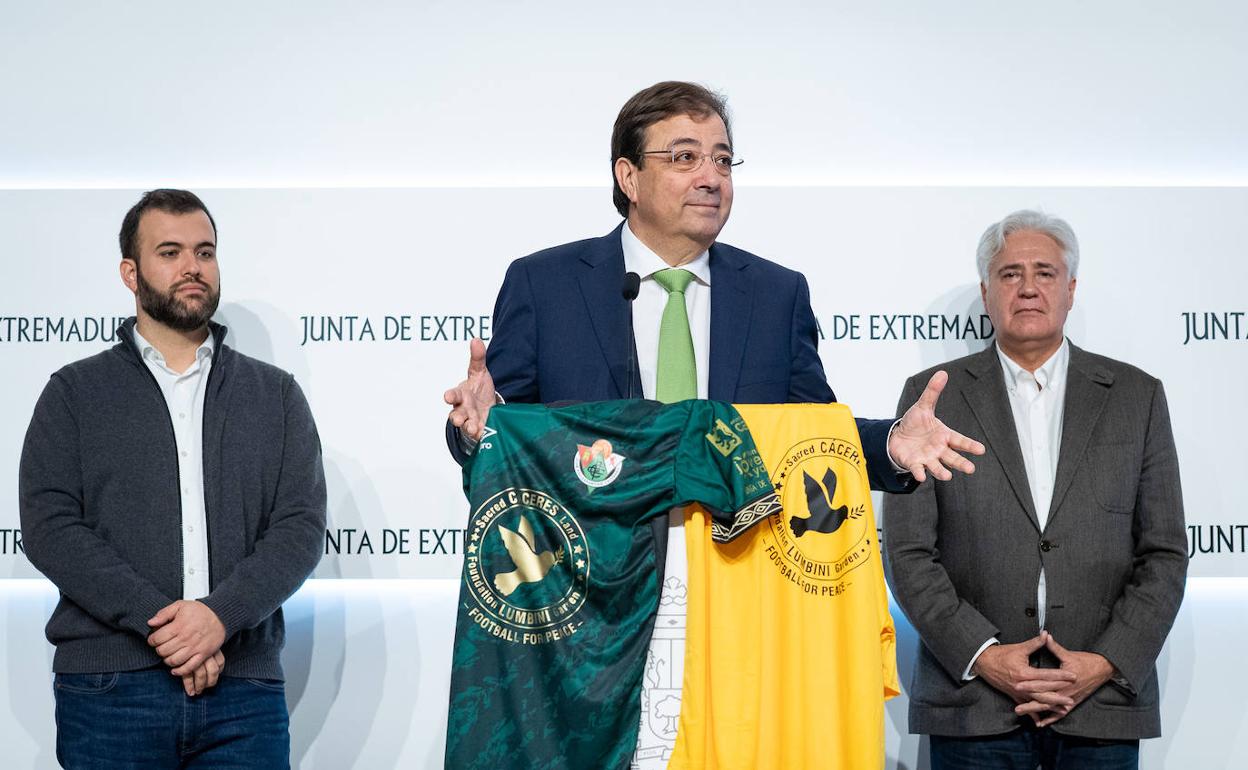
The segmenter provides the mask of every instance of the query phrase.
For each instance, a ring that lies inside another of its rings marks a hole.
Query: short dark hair
[[[731,145],[732,132],[725,97],[695,83],[676,81],[664,81],[653,85],[632,96],[621,109],[614,125],[611,142],[611,156],[614,204],[621,216],[627,218],[630,201],[615,178],[615,162],[623,157],[641,168],[644,158],[642,154],[646,128],[658,122],[677,115],[689,115],[703,120],[713,114],[722,119]]]
[[[186,190],[174,189],[157,189],[146,192],[142,197],[125,215],[119,235],[119,242],[122,258],[129,258],[138,263],[139,257],[138,231],[141,217],[144,212],[154,209],[173,214],[186,214],[202,210],[212,224],[214,239],[217,234],[215,221],[203,202],[193,193]]]

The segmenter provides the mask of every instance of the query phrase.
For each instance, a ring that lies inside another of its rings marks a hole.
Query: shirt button
[[[181,454],[182,457],[187,457],[187,453],[186,451],[182,451]]]
[[[194,575],[195,573],[195,569],[193,568],[188,569],[188,575]]]
[[[187,529],[188,532],[193,533],[194,531],[194,527],[192,526],[188,526]]]
[[[180,419],[185,419],[185,413],[179,413],[179,415],[178,415]]]

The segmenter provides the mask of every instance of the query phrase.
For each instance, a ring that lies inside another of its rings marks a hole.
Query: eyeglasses
[[[725,152],[703,153],[689,149],[676,148],[674,149],[643,151],[641,155],[653,155],[658,156],[670,163],[676,171],[687,173],[696,171],[701,167],[704,160],[710,158],[716,171],[723,176],[730,176],[733,168],[742,164],[743,160]]]

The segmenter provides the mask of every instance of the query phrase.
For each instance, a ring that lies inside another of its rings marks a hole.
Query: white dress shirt
[[[1032,498],[1041,532],[1046,526],[1050,508],[1061,441],[1066,382],[1069,359],[1069,343],[1064,340],[1058,350],[1033,373],[1026,371],[998,349]],[[1046,600],[1045,577],[1042,569],[1039,579],[1037,594],[1037,616],[1039,628],[1044,628]]]
[[[214,342],[211,333],[197,350],[195,361],[181,374],[169,368],[163,355],[141,336],[136,327],[134,337],[144,362],[157,381],[167,406],[176,444],[181,502],[183,585],[182,599],[197,599],[210,594],[210,579],[203,469],[203,416],[206,387],[214,351]]]
[[[683,672],[684,637],[688,573],[683,508],[669,512],[669,537],[660,602],[660,612],[651,642],[646,676],[643,681],[641,728],[633,767],[645,770],[665,768],[675,742],[675,734],[658,736],[648,725],[645,712],[648,705],[674,697],[679,699]],[[656,392],[659,333],[662,314],[668,299],[668,292],[654,280],[654,273],[672,267],[639,240],[626,224],[621,236],[626,271],[635,272],[641,279],[638,296],[633,302],[632,317],[643,397],[653,398]],[[678,266],[694,274],[684,294],[695,358],[698,398],[708,398],[710,326],[710,285],[709,252],[704,251],[691,262]],[[666,751],[655,751],[655,738],[661,738]]]
[[[621,229],[625,271],[637,273],[641,280],[639,291],[632,308],[634,331],[638,356],[638,366],[644,398],[654,398],[656,391],[659,335],[662,315],[668,299],[668,293],[653,277],[656,272],[672,267],[640,241],[627,225]],[[710,285],[709,252],[705,251],[691,261],[678,267],[692,273],[694,277],[685,290],[685,300],[694,351],[697,379],[697,397],[705,400],[708,396],[708,383],[710,328]]]
[[[1046,525],[1051,504],[1061,441],[1067,376],[1069,365],[1069,342],[1064,340],[1058,350],[1033,373],[1024,369],[997,348],[1033,504],[1042,533]],[[1038,629],[1044,629],[1047,598],[1045,576],[1042,568],[1037,585],[1037,611]],[[984,649],[998,640],[988,639],[972,659],[965,676],[972,679],[969,671]]]

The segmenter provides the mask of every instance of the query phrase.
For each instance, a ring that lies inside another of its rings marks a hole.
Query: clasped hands
[[[225,640],[225,628],[213,610],[201,602],[192,600],[178,600],[163,608],[146,623],[154,630],[148,635],[148,643],[171,669],[172,674],[181,678],[187,696],[197,696],[216,684],[224,665],[224,656],[220,649]]]
[[[908,409],[889,436],[887,451],[898,467],[908,470],[919,483],[925,481],[928,473],[940,480],[949,480],[953,477],[950,468],[968,474],[974,472],[974,464],[958,452],[982,455],[986,452],[984,445],[951,429],[935,416],[936,403],[948,380],[947,372],[941,371],[933,375],[919,399]],[[486,348],[478,338],[470,342],[470,359],[466,379],[444,393],[444,401],[452,407],[449,417],[451,424],[473,440],[480,440],[490,408],[497,403],[493,380],[486,366]]]
[[[1113,674],[1113,667],[1106,658],[1096,653],[1066,650],[1045,630],[1035,637],[1022,643],[993,645],[983,651],[973,667],[973,671],[998,690],[1009,696],[1018,704],[1015,709],[1015,714],[1029,716],[1038,727],[1046,727],[1061,719],[1109,680]],[[1060,668],[1035,668],[1030,665],[1029,656],[1042,648],[1046,648],[1059,660]]]

